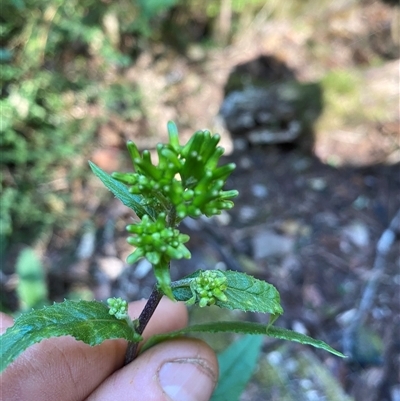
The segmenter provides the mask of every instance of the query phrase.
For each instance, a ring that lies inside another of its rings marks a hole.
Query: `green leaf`
[[[231,332],[243,334],[252,334],[265,335],[269,337],[297,342],[303,344],[308,345],[325,350],[333,354],[342,357],[346,356],[337,351],[321,340],[317,340],[303,334],[286,329],[278,327],[251,322],[212,322],[208,323],[190,326],[179,330],[164,334],[156,335],[150,338],[144,345],[142,349],[142,352],[154,345],[166,340],[172,338],[186,334],[197,332],[217,333],[220,332]]]
[[[27,248],[22,250],[18,257],[16,265],[16,271],[19,278],[17,288],[17,292],[22,309],[27,310],[36,307],[41,307],[45,305],[48,299],[47,294],[47,289],[44,270],[40,260],[32,248]]]
[[[229,271],[216,270],[224,275],[227,279],[225,283],[227,287],[224,291],[227,300],[223,301],[217,298],[215,304],[220,307],[233,310],[236,309],[246,311],[268,313],[276,317],[282,314],[283,310],[280,303],[280,297],[279,293],[274,286],[264,281],[256,279],[248,274],[233,271]],[[173,283],[172,287],[175,298],[180,301],[187,301],[193,298],[193,293],[189,284],[204,271],[198,270],[193,274]]]
[[[252,375],[257,363],[261,348],[263,336],[253,336],[247,335],[232,344],[224,351],[218,355],[220,374],[217,386],[210,401],[223,401],[228,400],[233,401],[237,401],[245,388]]]
[[[162,263],[153,266],[156,279],[157,279],[157,283],[162,292],[169,298],[174,301],[175,300],[170,284],[171,284],[170,269],[170,265],[164,261]]]
[[[89,161],[89,164],[93,172],[113,194],[126,206],[134,210],[138,217],[141,219],[143,215],[147,214],[155,221],[155,212],[149,207],[142,205],[143,198],[139,195],[131,194],[126,186],[115,179],[106,173],[101,169],[93,163]]]
[[[126,320],[120,320],[109,314],[109,309],[105,304],[95,301],[65,301],[39,310],[33,310],[23,314],[16,319],[14,325],[8,329],[0,338],[0,349],[1,353],[0,364],[0,373],[26,349],[32,345],[48,338],[69,335],[92,346],[97,345],[108,339],[122,338],[134,342],[142,340],[141,336],[133,331]]]
[[[226,302],[217,301],[216,305],[230,309],[239,309],[245,311],[269,313],[276,315],[281,315],[283,312],[280,302],[280,295],[274,286],[264,281],[256,279],[248,274],[232,271],[225,271],[224,273],[227,278],[227,290],[225,291],[228,301]]]

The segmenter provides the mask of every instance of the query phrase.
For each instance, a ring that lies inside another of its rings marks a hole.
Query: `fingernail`
[[[158,373],[159,381],[164,393],[168,395],[172,401],[209,401],[209,400],[214,389],[216,380],[215,375],[204,360],[200,359],[183,359],[181,360],[175,360],[164,363]]]

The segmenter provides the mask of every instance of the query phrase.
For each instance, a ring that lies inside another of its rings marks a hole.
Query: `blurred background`
[[[212,220],[190,220],[181,226],[191,237],[192,260],[172,266],[172,276],[180,277],[202,267],[242,270],[274,284],[280,292],[285,313],[276,324],[322,339],[352,356],[346,361],[303,347],[264,340],[255,373],[240,400],[311,400],[398,401],[400,397],[400,263],[399,238],[400,178],[399,76],[400,38],[398,1],[232,0],[100,0],[4,0],[1,9],[1,38],[0,47],[1,111],[0,309],[13,314],[66,298],[87,299],[121,296],[132,301],[149,295],[154,282],[150,264],[142,260],[133,269],[124,262],[132,247],[125,243],[125,226],[133,219],[132,212],[117,202],[90,171],[87,161],[91,160],[107,172],[131,170],[124,144],[131,139],[143,150],[167,139],[166,121],[175,120],[184,143],[194,131],[205,128],[221,134],[221,144],[227,151],[226,159],[238,165],[227,185],[240,191],[235,209]],[[265,322],[266,317],[253,314],[230,314],[211,307],[218,319],[240,318]],[[217,351],[224,349],[234,337],[207,337]],[[193,321],[207,320],[203,311],[192,310]],[[392,233],[392,243],[381,240],[384,231]]]

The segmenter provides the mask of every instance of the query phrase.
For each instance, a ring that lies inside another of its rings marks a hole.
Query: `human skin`
[[[183,338],[166,341],[151,348],[124,367],[123,365],[127,342],[123,340],[108,340],[97,346],[93,347],[69,337],[59,337],[45,340],[29,348],[16,359],[1,375],[0,386],[0,400],[5,401],[112,401],[209,401],[218,377],[218,364],[215,354],[209,346],[200,340]],[[143,335],[145,339],[152,335],[182,328],[187,325],[188,317],[185,305],[163,298],[156,310]],[[145,299],[129,304],[129,315],[136,319],[145,305]],[[0,328],[1,332],[13,324],[13,319],[5,314],[0,314]]]

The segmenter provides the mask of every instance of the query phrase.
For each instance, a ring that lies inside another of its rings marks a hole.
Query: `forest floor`
[[[128,161],[122,156],[127,138],[134,141],[142,148],[154,146],[167,138],[166,121],[175,120],[184,142],[195,130],[207,128],[222,135],[221,143],[228,151],[227,160],[236,162],[237,167],[228,183],[228,187],[238,189],[240,194],[232,211],[212,220],[192,220],[182,226],[191,235],[190,248],[193,259],[173,265],[172,275],[176,277],[188,274],[200,267],[238,269],[274,284],[280,292],[285,313],[276,324],[301,331],[343,350],[346,328],[355,317],[367,284],[371,279],[379,240],[400,208],[399,62],[394,56],[382,57],[393,50],[388,48],[386,24],[392,20],[391,8],[379,2],[366,2],[365,7],[355,6],[312,14],[305,20],[268,22],[261,14],[228,47],[208,49],[192,44],[182,56],[166,46],[154,46],[141,54],[135,64],[124,73],[123,81],[140,87],[146,115],[128,123],[116,115],[99,129],[96,148],[89,157],[106,171],[129,170]],[[398,240],[388,250],[383,268],[377,280],[377,290],[354,343],[354,357],[351,364],[328,354],[278,342],[265,342],[259,367],[241,400],[321,400],[396,401],[400,400],[400,253]],[[81,221],[90,222],[80,229],[79,234],[53,234],[43,253],[49,269],[50,294],[52,299],[60,300],[74,292],[82,296],[87,289],[99,299],[120,295],[130,300],[148,296],[154,283],[151,266],[141,261],[135,270],[128,270],[124,259],[130,252],[124,228],[132,217],[132,213],[101,189],[101,185],[93,176],[76,188],[78,200],[83,203]],[[300,82],[321,82],[324,98],[324,111],[314,127],[313,152],[306,152],[299,147],[269,146],[237,150],[217,116],[224,96],[224,87],[230,72],[236,65],[256,58],[261,55],[272,55],[292,69]],[[263,322],[264,316],[240,316]],[[192,312],[196,321],[204,318],[200,312]],[[220,350],[228,344],[215,342],[215,347]]]

